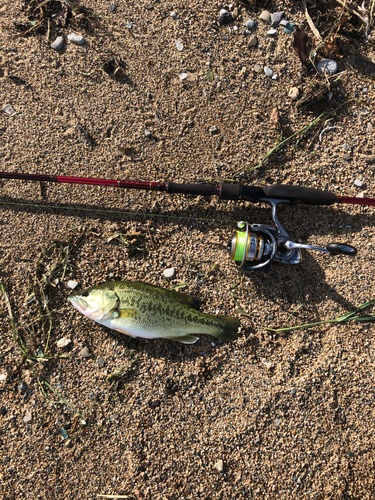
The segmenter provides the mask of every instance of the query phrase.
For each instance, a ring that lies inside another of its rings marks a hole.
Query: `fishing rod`
[[[0,172],[0,178],[45,182],[78,184],[85,185],[108,186],[120,188],[183,194],[199,196],[218,196],[221,200],[246,201],[253,203],[264,202],[271,206],[272,218],[276,227],[259,224],[250,224],[244,221],[238,222],[238,229],[228,243],[227,249],[231,259],[244,271],[259,270],[269,270],[273,261],[290,264],[298,264],[302,261],[301,249],[315,250],[333,255],[341,254],[350,256],[354,256],[357,252],[355,248],[349,245],[338,243],[331,243],[325,248],[294,242],[290,235],[280,222],[276,214],[277,204],[331,205],[335,203],[367,205],[375,206],[375,198],[362,198],[341,196],[330,192],[309,188],[279,184],[263,187],[221,183],[217,186],[203,183],[193,184],[180,184],[172,182],[149,182],[92,178],[48,175],[5,172]]]

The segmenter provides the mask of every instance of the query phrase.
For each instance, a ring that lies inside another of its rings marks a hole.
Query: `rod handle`
[[[292,203],[300,203],[312,205],[330,205],[337,202],[337,197],[335,194],[325,191],[309,188],[279,184],[277,184],[262,188],[267,197],[288,200]]]
[[[203,184],[205,183],[197,184],[181,184],[172,182],[168,182],[166,186],[166,190],[168,193],[172,193],[189,194],[199,196],[197,195],[204,196],[210,196],[215,193],[213,193],[213,188],[211,184]]]

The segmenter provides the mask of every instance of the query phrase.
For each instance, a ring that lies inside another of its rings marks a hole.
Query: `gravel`
[[[352,322],[277,333],[265,329],[295,325],[337,317],[374,297],[374,207],[344,204],[326,206],[280,205],[280,218],[297,241],[324,247],[333,240],[357,247],[357,257],[331,256],[303,250],[303,261],[295,266],[274,265],[268,273],[243,274],[227,257],[226,244],[241,219],[257,224],[271,224],[270,209],[265,205],[172,194],[73,184],[1,180],[1,279],[10,301],[18,334],[33,357],[40,351],[51,360],[25,360],[13,338],[5,297],[0,293],[0,372],[7,377],[0,384],[0,496],[9,499],[97,499],[99,495],[126,496],[131,500],[260,499],[372,499],[375,495],[373,452],[375,445],[374,407],[374,364],[375,332],[372,322]],[[280,183],[326,189],[340,195],[374,197],[375,135],[366,125],[374,122],[373,42],[347,36],[360,28],[352,15],[337,33],[340,55],[329,55],[341,65],[320,100],[300,102],[327,80],[310,66],[304,69],[292,48],[292,38],[279,26],[277,39],[265,37],[270,24],[260,24],[256,32],[262,49],[248,49],[249,37],[217,22],[221,6],[213,2],[149,2],[154,8],[148,11],[142,2],[116,2],[116,13],[109,14],[107,0],[79,2],[97,15],[74,13],[64,28],[62,17],[52,17],[48,40],[46,22],[21,38],[13,26],[39,20],[39,9],[29,18],[25,3],[7,0],[1,6],[0,99],[18,112],[13,116],[0,113],[0,151],[3,171],[164,182],[190,183],[232,181],[247,186],[265,186]],[[68,301],[68,280],[77,281],[81,290],[110,280],[141,280],[195,297],[202,312],[237,316],[241,322],[241,337],[231,345],[206,337],[191,345],[131,338],[98,325],[76,311]],[[307,132],[284,144],[259,168],[250,172],[272,148],[325,112],[333,111],[341,94],[347,103]],[[283,9],[286,17],[311,34],[300,2],[267,3],[271,13]],[[69,44],[57,54],[50,46],[57,36],[81,32],[87,42],[79,48]],[[38,280],[43,286],[46,275],[51,277],[47,291],[48,311],[27,300]],[[258,19],[260,3],[238,2],[237,25],[243,27],[247,18]],[[328,33],[336,17],[326,2],[324,16],[308,8],[321,33]],[[92,137],[92,150],[77,129],[78,125]],[[179,271],[168,282],[162,270],[173,267]],[[269,66],[279,77],[275,82],[265,75],[263,68]],[[63,351],[56,343],[64,337],[73,340]],[[319,133],[329,125],[341,128],[324,134],[320,144]],[[112,58],[114,70],[109,74],[102,67]],[[293,86],[300,91],[295,101],[287,94]],[[278,108],[278,121],[269,122],[273,109]],[[176,50],[175,39],[183,43],[183,51]],[[179,11],[177,21],[170,17],[171,10]],[[182,82],[179,76],[183,71],[190,75]],[[244,175],[234,175],[239,169],[249,169]],[[28,412],[33,416],[29,422],[22,421]],[[48,310],[53,321],[50,336]],[[214,124],[220,133],[208,131]]]

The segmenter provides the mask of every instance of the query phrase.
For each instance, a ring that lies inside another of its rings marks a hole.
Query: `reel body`
[[[282,225],[278,219],[276,213],[276,208],[278,203],[289,203],[289,200],[270,199],[262,200],[270,204],[272,208],[272,218],[276,227],[273,227],[261,224],[250,224],[244,221],[238,223],[238,230],[229,241],[227,246],[227,250],[231,259],[245,272],[255,270],[266,271],[270,270],[273,261],[289,264],[297,264],[301,262],[302,256],[300,249],[315,250],[333,255],[344,254],[342,255],[354,256],[357,252],[355,248],[349,245],[345,245],[340,243],[331,243],[325,248],[309,245],[294,242],[290,235]]]

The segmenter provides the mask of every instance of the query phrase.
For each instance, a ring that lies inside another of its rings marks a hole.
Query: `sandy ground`
[[[244,274],[227,258],[226,244],[238,220],[271,224],[268,206],[100,187],[3,180],[0,187],[1,277],[12,308],[17,335],[13,338],[4,293],[0,299],[0,499],[92,499],[111,494],[134,500],[289,498],[328,499],[369,499],[375,497],[374,326],[371,322],[336,324],[275,334],[266,329],[334,318],[374,297],[375,208],[352,205],[281,207],[280,216],[297,241],[324,246],[335,239],[358,247],[355,259],[303,252],[303,262],[297,266],[274,265],[270,273]],[[233,2],[239,13],[230,29],[217,23],[221,4],[208,1],[112,2],[104,0],[82,0],[80,4],[96,12],[75,10],[64,27],[59,2],[45,2],[42,15],[55,14],[39,26],[41,11],[20,1],[3,0],[0,7],[0,105],[11,104],[16,115],[0,114],[0,154],[2,171],[153,181],[200,182],[240,181],[244,185],[292,184],[329,190],[341,195],[374,197],[375,57],[373,40],[356,36],[360,25],[352,15],[337,36],[339,52],[333,55],[341,71],[319,103],[316,95],[302,108],[287,95],[293,86],[307,99],[312,86],[324,82],[310,67],[305,71],[292,48],[292,37],[279,28],[277,39],[266,38],[267,27],[260,22],[256,32],[262,49],[248,49],[249,36],[242,33],[245,20],[258,18],[264,5],[272,12],[285,9],[285,15],[311,35],[300,2]],[[102,327],[79,314],[67,301],[69,280],[76,280],[80,289],[114,279],[142,280],[164,287],[175,287],[200,299],[202,312],[235,315],[241,320],[240,339],[229,345],[204,336],[193,346],[162,340],[132,339]],[[258,169],[235,177],[237,170],[251,169],[279,142],[340,105],[338,112],[325,117],[297,144],[291,140]],[[335,17],[331,4],[320,5],[310,13],[321,33],[327,33]],[[66,44],[60,54],[49,47],[61,29]],[[255,64],[268,65],[279,77],[275,80],[254,70]],[[76,46],[65,39],[72,32],[85,36],[85,45]],[[173,266],[177,272],[167,281],[162,271]],[[59,348],[57,342],[64,337],[72,340],[66,348]],[[273,108],[279,107],[279,122],[270,119]],[[47,277],[52,285],[43,289]]]

